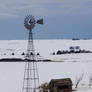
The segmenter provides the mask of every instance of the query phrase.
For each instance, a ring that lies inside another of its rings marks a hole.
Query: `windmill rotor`
[[[25,19],[24,20],[24,25],[26,29],[31,30],[35,27],[36,22],[34,16],[30,15],[27,15]]]
[[[43,24],[43,19],[42,18],[37,20],[37,22],[34,17],[35,16],[29,15],[27,15],[24,20],[24,25],[26,29],[31,30],[34,28],[36,23],[39,24]]]

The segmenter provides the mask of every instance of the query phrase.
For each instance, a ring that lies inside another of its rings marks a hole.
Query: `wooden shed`
[[[49,91],[52,92],[67,92],[72,91],[72,82],[70,78],[66,78],[64,79],[52,79],[50,82],[48,88],[49,86]]]

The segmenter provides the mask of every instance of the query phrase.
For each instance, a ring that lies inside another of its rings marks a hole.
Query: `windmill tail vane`
[[[37,19],[37,24],[43,24],[43,19],[39,19],[38,21]]]

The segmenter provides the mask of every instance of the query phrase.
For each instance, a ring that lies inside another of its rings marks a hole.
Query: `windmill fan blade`
[[[43,19],[40,19],[38,20],[37,21],[38,24],[43,24]]]

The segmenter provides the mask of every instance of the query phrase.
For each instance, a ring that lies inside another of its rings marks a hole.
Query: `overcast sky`
[[[27,39],[27,36],[28,32],[24,27],[24,19],[26,15],[30,14],[34,15],[36,19],[43,18],[44,20],[44,25],[35,25],[37,26],[33,29],[34,33],[34,38],[40,38],[44,39],[46,38],[50,39],[55,38],[53,39],[62,38],[92,38],[92,0],[0,0],[0,39],[10,40],[15,39]]]

